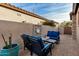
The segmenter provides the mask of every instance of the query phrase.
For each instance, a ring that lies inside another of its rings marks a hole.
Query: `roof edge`
[[[33,13],[22,9],[15,6],[8,3],[0,3],[0,6],[10,9],[15,11],[20,12],[24,14],[30,15],[30,16],[38,18],[43,20],[47,21],[49,20],[43,17]]]

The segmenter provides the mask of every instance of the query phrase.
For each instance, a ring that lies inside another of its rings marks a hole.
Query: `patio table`
[[[42,40],[45,42],[52,43],[52,48],[54,48],[54,44],[56,43],[56,40],[54,40],[47,38],[42,37]]]
[[[46,42],[52,43],[52,44],[56,43],[56,40],[54,40],[47,38],[42,37],[42,40]]]

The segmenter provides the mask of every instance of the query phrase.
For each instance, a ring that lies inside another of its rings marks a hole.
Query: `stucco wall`
[[[41,34],[47,34],[48,31],[58,31],[58,28],[54,27],[47,26],[43,25],[42,27],[42,31]]]
[[[60,34],[64,34],[64,28],[63,27],[59,27]]]
[[[41,24],[39,23],[45,21],[38,18],[33,17],[25,14],[23,14],[19,12],[11,10],[7,8],[3,7],[0,6],[0,20],[6,20],[10,21],[19,22],[25,21],[29,23],[37,24]],[[19,15],[18,16],[18,14],[19,14]]]
[[[77,40],[79,43],[79,8],[78,8],[76,16],[76,34],[77,32],[76,36],[77,34]]]
[[[3,21],[0,20],[0,47],[1,49],[4,45],[4,43],[2,39],[1,33],[3,33],[7,41],[8,39],[9,33],[12,33],[12,41],[13,43],[17,43],[22,47],[23,47],[23,43],[21,37],[19,36],[23,33],[27,33],[31,35],[32,35],[32,33],[33,25],[31,24],[19,23],[15,22]]]
[[[74,12],[72,12],[72,17],[71,15],[72,19],[72,37],[75,41],[77,38],[77,13],[76,16]]]
[[[20,45],[21,49],[23,46],[23,42],[21,37],[20,36],[21,34],[26,33],[32,35],[33,35],[33,31],[35,27],[33,27],[37,25],[25,23],[20,23],[16,22],[6,21],[0,20],[0,48],[1,48],[5,45],[3,41],[3,37],[2,39],[1,33],[3,33],[5,37],[6,41],[8,41],[9,33],[12,33],[12,43],[16,43]],[[41,27],[41,34],[47,34],[48,31],[53,31],[51,30],[56,31],[59,29],[53,27],[41,25],[40,29]]]

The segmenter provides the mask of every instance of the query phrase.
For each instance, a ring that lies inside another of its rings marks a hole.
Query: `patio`
[[[56,48],[52,49],[52,55],[55,56],[78,56],[79,54],[79,49],[77,48],[79,48],[78,44],[76,40],[73,40],[71,35],[61,35],[61,37],[60,44],[55,45],[55,47]],[[24,52],[23,49],[20,53],[20,55],[26,56],[30,56],[30,54],[28,50],[26,49]],[[35,54],[34,55],[35,57]]]
[[[63,33],[63,29],[58,28],[58,26],[59,26],[57,22],[55,23],[57,23],[57,27],[55,29],[53,26],[53,28],[46,25],[41,25],[41,22],[45,22],[43,21],[49,22],[46,20],[50,20],[45,18],[38,16],[40,15],[33,14],[29,12],[16,7],[9,4],[1,4],[1,8],[0,6],[1,10],[0,9],[1,13],[1,16],[0,17],[4,20],[0,20],[0,33],[1,33],[5,34],[6,40],[7,42],[8,40],[8,35],[4,33],[12,33],[13,37],[12,35],[12,43],[14,44],[18,44],[22,49],[19,50],[21,51],[17,50],[19,51],[19,56],[30,56],[30,53],[26,48],[24,52],[23,46],[24,48],[23,43],[24,42],[20,36],[22,35],[20,34],[26,33],[31,35],[35,35],[34,36],[38,34],[38,35],[43,34],[47,34],[48,31],[55,31],[53,30],[58,31],[60,29],[61,30],[60,33],[62,31]],[[53,48],[52,51],[52,56],[75,56],[79,55],[79,51],[78,47],[79,49],[78,45],[79,45],[78,41],[74,39],[73,41],[72,36],[76,37],[76,32],[75,34],[71,36],[72,35],[61,35],[60,40],[60,44],[55,44],[54,50]],[[0,41],[1,45],[0,43],[0,48],[1,50],[4,46],[4,41],[1,39],[3,39],[1,35],[0,37]],[[13,21],[4,21],[5,19],[11,20]],[[22,19],[26,19],[28,21],[23,21]],[[20,14],[15,12],[18,12],[19,10]],[[18,21],[15,20],[19,19],[18,20]],[[75,25],[74,29],[76,27]],[[67,30],[66,33],[68,32],[69,33]],[[20,16],[23,15],[25,16]],[[15,21],[17,22],[12,22]],[[5,14],[5,18],[4,16]],[[29,22],[28,20],[29,18]],[[7,27],[6,25],[7,23]],[[42,45],[41,43],[40,45]],[[8,12],[5,12],[6,11]],[[21,17],[18,17],[19,16]],[[35,57],[35,54],[34,55]]]

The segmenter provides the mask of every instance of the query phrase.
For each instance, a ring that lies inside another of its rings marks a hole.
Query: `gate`
[[[71,35],[72,34],[72,30],[71,27],[64,27],[64,34],[70,34]]]

